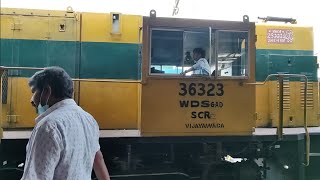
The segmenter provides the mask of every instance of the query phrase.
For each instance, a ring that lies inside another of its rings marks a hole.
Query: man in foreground
[[[26,160],[22,180],[50,180],[54,179],[75,180],[91,180],[92,167],[95,173],[99,180],[109,180],[110,178],[100,149],[99,140],[99,128],[97,123],[93,117],[76,104],[72,98],[73,90],[73,83],[71,78],[62,68],[56,67],[49,67],[35,73],[29,80],[29,85],[33,94],[31,99],[31,103],[36,109],[38,116],[35,120],[36,124],[33,130],[26,149]]]

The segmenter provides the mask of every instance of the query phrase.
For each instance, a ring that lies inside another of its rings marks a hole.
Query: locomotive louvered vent
[[[283,83],[283,109],[286,110],[290,110],[290,86],[289,82],[290,82],[288,78],[284,78]],[[279,110],[279,81],[277,84],[277,107]]]
[[[307,75],[308,80],[307,87],[307,100],[306,105],[308,109],[312,109],[314,107],[313,96],[313,83],[310,81],[312,77]],[[301,79],[300,86],[300,98],[301,96],[300,101],[301,99],[300,104],[301,108],[304,108],[304,81],[305,80]]]

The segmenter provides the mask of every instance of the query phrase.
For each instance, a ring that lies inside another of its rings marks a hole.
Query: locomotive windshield
[[[229,31],[211,30],[210,28],[176,29],[162,29],[151,29],[151,38],[150,59],[151,61],[150,74],[155,75],[179,75],[192,67],[197,66],[197,61],[200,59],[206,63],[202,69],[206,73],[198,73],[196,70],[192,71],[187,71],[186,76],[202,75],[205,76],[238,77],[244,77],[248,76],[248,33],[241,31]],[[195,49],[200,50],[202,52],[199,57],[195,56]]]

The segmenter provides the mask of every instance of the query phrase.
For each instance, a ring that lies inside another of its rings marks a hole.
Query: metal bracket
[[[11,26],[11,30],[20,30],[18,31],[22,30],[22,24],[20,23],[13,23]]]

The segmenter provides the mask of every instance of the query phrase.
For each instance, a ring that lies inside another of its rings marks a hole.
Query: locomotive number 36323
[[[192,83],[188,84],[184,83],[179,83],[180,87],[179,95],[182,96],[190,95],[191,96],[196,96],[194,95],[203,96],[223,96],[224,94],[224,87],[222,83],[216,83],[218,84],[211,83],[207,84],[201,83]]]

